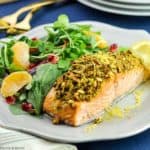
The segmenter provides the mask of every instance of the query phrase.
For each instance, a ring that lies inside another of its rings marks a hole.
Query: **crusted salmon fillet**
[[[95,118],[108,107],[109,107],[116,98],[136,87],[141,83],[148,78],[147,72],[144,67],[141,63],[139,59],[135,58],[130,52],[126,52],[121,54],[107,54],[101,53],[96,55],[90,56],[83,56],[73,64],[70,70],[57,80],[54,86],[50,91],[45,99],[43,107],[44,112],[52,116],[54,123],[61,122],[74,126],[78,126],[90,121]]]

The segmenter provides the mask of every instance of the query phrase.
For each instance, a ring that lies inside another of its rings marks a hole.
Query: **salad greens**
[[[13,65],[13,55],[12,46],[18,41],[22,41],[28,44],[30,48],[30,64],[36,66],[26,71],[34,70],[32,83],[28,85],[22,89],[15,95],[16,101],[14,105],[10,106],[11,110],[16,114],[21,114],[22,110],[18,110],[20,109],[23,102],[31,103],[34,111],[34,114],[39,115],[42,113],[42,107],[44,99],[58,77],[68,70],[72,62],[76,59],[83,55],[95,53],[101,50],[106,51],[108,50],[108,46],[104,47],[105,48],[100,48],[96,36],[100,36],[100,33],[91,31],[91,26],[89,25],[70,24],[69,19],[66,15],[60,15],[57,20],[52,25],[44,27],[48,34],[44,39],[36,39],[38,38],[31,39],[23,35],[19,40],[14,39],[7,42],[2,42],[2,46],[0,52],[0,80],[2,80],[5,75],[9,74],[14,71],[19,71],[16,66]],[[54,64],[49,61],[49,56],[52,55],[56,56],[60,59]],[[124,50],[125,48],[120,49]],[[91,33],[93,34],[86,34]]]
[[[0,52],[0,78],[3,78],[5,74],[6,71],[9,70],[10,70],[11,66],[13,53],[10,48],[13,44],[12,43],[14,42],[10,42],[10,43],[6,45],[7,44],[2,43],[2,46]]]
[[[12,104],[14,105],[9,105],[9,108],[11,112],[15,115],[19,115],[26,114],[28,113],[24,111],[21,109],[21,104]]]
[[[35,112],[35,113],[39,115],[41,112],[43,101],[43,100],[49,91],[55,81],[56,81],[57,77],[61,75],[62,73],[62,71],[58,69],[58,65],[57,64],[53,64],[47,63],[48,64],[43,64],[38,67],[36,73],[33,77],[32,86],[31,90],[30,88],[29,90],[27,98],[28,102],[32,104],[34,106]]]

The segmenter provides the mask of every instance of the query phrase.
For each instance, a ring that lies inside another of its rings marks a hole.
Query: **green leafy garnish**
[[[58,68],[63,70],[64,71],[68,70],[68,69],[70,65],[70,61],[71,63],[70,59],[65,59],[67,60],[60,60],[58,63]]]
[[[54,28],[67,28],[69,25],[69,21],[68,16],[64,15],[61,15],[57,18],[59,19],[55,22],[54,23]]]
[[[39,115],[41,112],[43,101],[45,97],[49,91],[53,84],[57,78],[57,77],[61,75],[61,70],[59,70],[57,65],[51,64],[47,63],[49,64],[43,64],[38,67],[36,73],[33,77],[32,87],[29,91],[27,99],[34,107],[37,115]]]
[[[21,104],[12,104],[14,105],[9,105],[9,108],[11,112],[15,115],[20,115],[27,114],[27,112],[23,111],[21,108]]]
[[[129,50],[129,47],[119,47],[118,51],[123,52]]]

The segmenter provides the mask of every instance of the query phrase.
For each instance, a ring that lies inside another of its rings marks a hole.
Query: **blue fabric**
[[[34,27],[41,24],[53,22],[57,17],[60,14],[64,13],[70,16],[71,21],[88,20],[94,20],[103,22],[119,26],[126,28],[140,29],[144,29],[150,32],[150,18],[148,17],[136,17],[126,16],[116,15],[95,10],[82,5],[80,3],[76,2],[70,2],[64,5],[63,4],[59,5],[54,5],[50,7],[46,7],[36,13],[31,23],[33,27]],[[101,142],[94,142],[79,144],[77,144],[79,150],[150,150],[150,130],[149,130],[133,137],[128,138],[120,140],[109,141]],[[3,16],[11,13],[23,6],[33,2],[38,2],[35,0],[21,0],[15,3],[4,5],[0,5],[0,16]],[[5,35],[4,33],[0,33],[0,38],[4,37]],[[128,37],[123,37],[126,38]]]

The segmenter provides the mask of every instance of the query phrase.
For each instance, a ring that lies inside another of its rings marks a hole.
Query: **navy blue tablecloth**
[[[71,21],[88,20],[94,20],[103,22],[122,27],[126,28],[139,29],[144,29],[150,32],[150,18],[148,17],[138,17],[124,16],[107,13],[89,8],[77,2],[70,2],[66,4],[59,4],[48,7],[43,8],[43,9],[36,13],[31,23],[33,27],[34,27],[41,24],[48,23],[55,21],[58,15],[64,13],[68,15],[69,15]],[[150,150],[150,130],[149,130],[137,135],[129,138],[118,140],[111,141],[97,142],[84,143],[80,144],[75,144],[78,146],[79,150]],[[30,3],[38,1],[39,0],[21,0],[12,4],[0,5],[0,16],[3,16],[13,12],[19,8]],[[5,33],[0,33],[0,38],[5,37]],[[126,37],[123,38],[127,38],[128,34]]]

